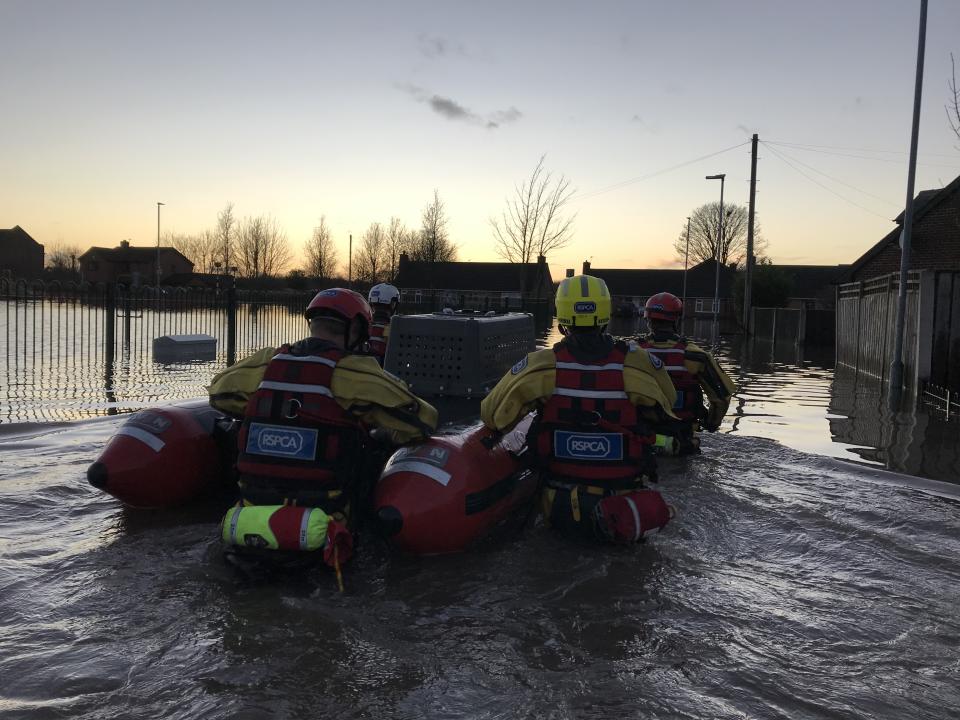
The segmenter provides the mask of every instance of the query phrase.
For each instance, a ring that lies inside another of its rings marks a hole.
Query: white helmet
[[[369,293],[368,300],[370,304],[393,305],[399,303],[400,295],[400,291],[393,285],[385,283],[381,283],[372,287]]]

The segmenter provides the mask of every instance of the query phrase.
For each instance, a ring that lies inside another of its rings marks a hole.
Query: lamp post
[[[160,280],[161,275],[160,264],[160,207],[165,204],[161,202],[157,202],[157,244],[156,267],[156,285],[159,296]]]
[[[682,301],[681,324],[681,334],[683,334],[683,321],[684,323],[687,307],[686,308],[687,298],[687,277],[689,250],[689,235],[691,218],[688,215],[687,219],[686,242],[684,267],[683,282],[683,294]]]
[[[715,291],[713,309],[714,316],[712,333],[713,335],[712,342],[716,344],[718,332],[719,298],[720,258],[723,241],[724,220],[723,205],[725,174],[715,174],[717,175],[706,176],[705,179],[712,180],[720,179],[721,185],[719,215],[720,217],[717,242],[714,259],[716,264],[715,285]]]

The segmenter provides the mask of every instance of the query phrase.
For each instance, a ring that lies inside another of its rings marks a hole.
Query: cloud
[[[490,129],[496,129],[503,125],[518,121],[522,116],[522,112],[514,107],[485,114],[477,113],[451,98],[438,95],[412,84],[397,84],[398,88],[412,97],[416,102],[427,104],[434,112],[451,121],[461,121]]]
[[[452,56],[469,57],[469,54],[461,43],[453,42],[441,37],[422,34],[418,38],[418,47],[421,54],[426,57],[432,59]]]
[[[448,118],[453,120],[460,119],[479,119],[478,117],[462,106],[450,98],[445,98],[434,94],[427,102],[435,112]]]

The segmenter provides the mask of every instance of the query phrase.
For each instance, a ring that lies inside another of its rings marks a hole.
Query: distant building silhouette
[[[11,229],[0,229],[0,275],[8,275],[14,278],[36,279],[42,275],[44,262],[44,246],[36,241],[18,225]]]
[[[168,277],[192,272],[194,264],[175,248],[169,247],[151,247],[133,247],[125,239],[117,248],[92,247],[80,256],[80,272],[83,280],[89,282],[114,282],[121,281],[136,285],[150,285],[156,282],[158,253],[160,260],[160,272],[161,284]]]

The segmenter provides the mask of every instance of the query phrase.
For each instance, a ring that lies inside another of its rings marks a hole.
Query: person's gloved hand
[[[714,432],[718,430],[722,422],[725,413],[724,408],[715,405],[711,405],[708,411],[707,415],[702,424],[703,428],[709,432]]]

